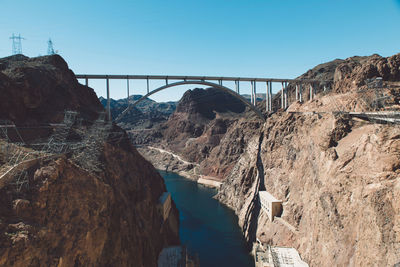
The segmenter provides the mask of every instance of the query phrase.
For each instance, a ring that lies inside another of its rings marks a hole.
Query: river
[[[215,189],[207,188],[174,173],[170,173],[159,171],[164,178],[167,188],[176,204],[180,214],[180,237],[182,244],[187,246],[189,253],[193,255],[198,254],[200,261],[200,266],[205,267],[221,267],[225,266],[236,267],[254,266],[253,260],[246,248],[246,244],[237,221],[237,217],[232,210],[221,204],[216,200],[212,198],[217,192]]]

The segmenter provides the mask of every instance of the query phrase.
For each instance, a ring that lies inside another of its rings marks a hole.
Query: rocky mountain
[[[168,121],[151,131],[130,133],[133,142],[142,142],[141,145],[154,145],[158,147],[165,148],[169,151],[182,155],[185,161],[195,163],[193,164],[179,164],[175,157],[167,156],[145,148],[139,151],[150,158],[154,155],[157,159],[151,160],[157,168],[173,170],[191,178],[198,178],[200,172],[206,175],[211,175],[219,179],[231,168],[235,159],[235,155],[240,155],[240,152],[243,147],[243,142],[229,147],[233,150],[228,154],[233,157],[226,157],[219,163],[211,160],[218,158],[220,151],[217,149],[220,145],[229,146],[225,137],[231,127],[239,118],[250,117],[244,104],[229,94],[214,88],[198,89],[188,90],[179,102],[176,110]],[[239,139],[243,137],[242,132],[232,132]]]
[[[400,79],[400,53],[389,57],[385,57],[375,54],[370,56],[356,56],[345,59],[336,59],[332,61],[318,65],[297,78],[302,79],[311,79],[327,81],[332,81],[330,82],[324,82],[318,85],[314,85],[315,93],[322,93],[324,90],[324,86],[329,90],[331,90],[336,93],[349,93],[362,90],[367,88],[368,79],[382,77],[384,81],[389,83],[399,81]],[[295,102],[295,86],[290,83],[288,87],[289,95],[288,97],[290,102]],[[273,98],[273,104],[277,110],[280,106],[280,101],[281,95],[280,92]],[[303,99],[309,99],[309,91],[307,86],[303,93]]]
[[[37,58],[27,58],[19,55],[1,60],[0,89],[7,99],[1,98],[0,118],[15,122],[19,128],[31,128],[30,137],[33,141],[26,147],[18,143],[8,145],[5,139],[0,139],[0,198],[2,204],[0,208],[0,266],[156,266],[159,253],[164,247],[179,244],[179,225],[178,212],[172,200],[168,217],[164,216],[163,207],[160,198],[166,190],[163,180],[154,167],[139,154],[131,143],[125,131],[101,118],[102,106],[92,89],[79,84],[63,59],[57,55]],[[43,137],[37,128],[50,128],[48,135],[56,142],[64,132],[62,124],[65,109],[78,111],[77,120],[63,136],[67,139],[58,141],[69,144],[61,149],[64,153],[56,153],[57,143],[49,142],[47,147],[39,151],[32,143]],[[21,161],[11,156],[20,151],[26,160]]]
[[[358,88],[366,84],[367,79],[378,77],[382,77],[384,81],[400,81],[400,54],[385,58],[375,54],[368,57],[352,57],[347,59],[337,67],[334,74],[335,90],[339,92],[344,92]]]
[[[151,128],[168,120],[171,114],[175,111],[176,107],[176,102],[171,102],[159,103],[155,101],[150,99],[146,99],[141,102],[135,107],[131,107],[129,111],[122,117],[118,118],[121,113],[128,107],[128,103],[127,99],[120,99],[118,100],[110,99],[110,105],[112,116],[116,121],[118,125],[125,129],[146,129]],[[143,95],[131,95],[129,98],[129,104],[132,104],[136,101],[140,99]],[[99,99],[104,108],[107,104],[107,99],[100,97]]]
[[[392,266],[400,262],[400,227],[399,222],[400,204],[400,129],[397,125],[376,123],[352,119],[337,111],[364,111],[370,108],[364,98],[369,90],[365,80],[370,78],[383,77],[383,87],[378,90],[397,100],[399,93],[399,55],[386,58],[374,55],[369,57],[357,57],[321,64],[300,77],[332,80],[331,91],[323,92],[323,88],[318,88],[316,98],[309,102],[307,91],[304,103],[294,102],[294,87],[289,88],[290,105],[287,112],[280,110],[268,116],[266,122],[260,121],[247,110],[239,114],[223,113],[206,118],[213,113],[188,103],[177,109],[155,139],[134,139],[147,141],[149,146],[140,148],[140,152],[157,167],[188,174],[187,177],[199,177],[223,182],[216,199],[232,208],[238,216],[244,235],[251,245],[257,238],[263,242],[275,246],[295,247],[310,266]],[[282,202],[282,213],[272,221],[258,203],[258,191],[267,191]],[[396,106],[396,100],[385,103],[392,108]],[[230,121],[221,127],[220,117]],[[279,94],[274,98],[275,104],[280,98]],[[214,137],[217,141],[210,144]],[[191,99],[186,96],[181,100]]]

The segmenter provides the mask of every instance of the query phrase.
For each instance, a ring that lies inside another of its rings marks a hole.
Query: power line
[[[22,54],[22,40],[25,40],[25,38],[21,37],[20,33],[17,37],[14,33],[13,33],[11,37],[9,38],[13,41],[12,48],[12,55]]]

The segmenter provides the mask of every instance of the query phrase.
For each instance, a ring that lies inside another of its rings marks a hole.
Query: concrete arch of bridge
[[[172,87],[183,85],[204,85],[219,89],[233,96],[239,100],[247,106],[263,121],[265,121],[265,117],[264,116],[259,110],[243,97],[239,94],[235,92],[227,87],[214,83],[206,81],[196,81],[193,80],[189,81],[184,81],[167,84],[156,89],[150,92],[139,99],[134,103],[130,105],[118,116],[117,120],[126,114],[130,109],[138,104],[143,101],[143,100],[156,93],[169,88]]]

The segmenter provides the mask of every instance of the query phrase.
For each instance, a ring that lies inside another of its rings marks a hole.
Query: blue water
[[[164,178],[167,188],[171,195],[180,213],[180,236],[182,244],[187,246],[189,253],[193,255],[198,254],[200,261],[200,266],[205,267],[210,267],[214,266],[219,267],[227,266],[232,267],[254,266],[253,260],[246,248],[246,245],[237,222],[237,218],[233,211],[222,205],[216,200],[211,198],[218,192],[214,189],[207,188],[173,173],[159,171]]]

